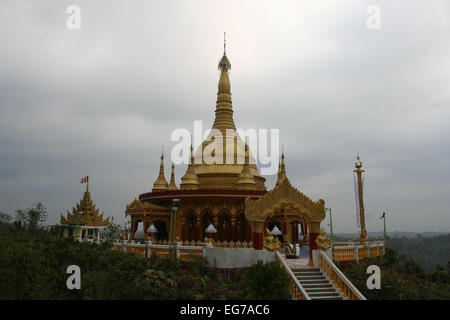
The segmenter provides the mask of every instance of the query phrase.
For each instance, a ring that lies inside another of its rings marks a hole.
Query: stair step
[[[337,297],[335,296],[339,297],[340,296],[339,293],[336,292],[332,293],[327,292],[325,293],[309,293],[307,294],[311,297]]]
[[[294,273],[299,272],[320,272],[322,271],[318,268],[311,268],[309,269],[291,269]]]
[[[343,298],[339,296],[326,296],[322,297],[311,297],[312,300],[343,300]]]
[[[326,277],[324,276],[297,276],[297,278],[299,281],[304,280],[326,280]]]
[[[303,280],[299,281],[302,286],[305,285],[318,285],[323,284],[321,285],[329,284],[329,281],[327,280]]]
[[[322,276],[324,275],[320,272],[294,272],[294,275],[298,277],[299,276]]]
[[[335,291],[337,290],[333,288],[323,289],[319,289],[314,288],[310,289],[306,289],[305,291],[309,293],[338,293]]]
[[[311,284],[305,284],[307,285],[302,285],[304,289],[311,289],[328,288],[332,288],[334,287],[330,284],[320,284],[312,285],[314,284],[309,285]]]

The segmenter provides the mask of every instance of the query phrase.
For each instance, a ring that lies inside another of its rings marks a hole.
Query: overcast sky
[[[85,187],[79,180],[89,174],[92,196],[98,208],[117,222],[125,221],[124,207],[141,193],[149,191],[158,174],[161,145],[168,151],[176,144],[170,141],[171,132],[178,128],[193,129],[194,120],[202,120],[206,130],[213,122],[219,72],[216,67],[223,51],[223,32],[227,31],[227,53],[232,65],[230,74],[235,124],[241,128],[280,128],[280,140],[285,146],[287,173],[293,185],[314,200],[323,199],[333,210],[334,229],[338,232],[356,232],[355,204],[352,173],[357,149],[364,164],[367,231],[382,231],[381,211],[387,211],[388,230],[418,231],[450,231],[450,0],[338,1],[118,1],[2,0],[0,7],[0,211],[14,215],[14,209],[25,208],[40,200],[48,209],[48,223],[58,223],[60,214],[71,208],[81,199]],[[68,30],[66,8],[73,3],[81,8],[81,30]],[[381,11],[381,30],[367,29],[367,7],[377,4]],[[183,165],[176,168],[177,185],[187,167]],[[274,176],[266,177],[268,190],[274,187]],[[166,178],[170,175],[169,160],[166,164]]]

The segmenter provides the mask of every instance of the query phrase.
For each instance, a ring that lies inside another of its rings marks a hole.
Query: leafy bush
[[[285,300],[290,299],[289,284],[289,279],[276,262],[262,263],[262,261],[258,261],[258,263],[246,269],[245,274],[247,281],[246,293],[245,297],[248,299],[281,300]]]

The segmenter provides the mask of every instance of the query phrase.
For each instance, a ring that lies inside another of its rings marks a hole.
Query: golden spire
[[[188,166],[187,170],[185,174],[181,179],[180,189],[182,190],[191,189],[198,189],[200,184],[197,176],[194,169],[194,163],[193,148],[191,143],[190,154],[190,162]]]
[[[225,32],[224,35],[224,52],[223,56],[220,61],[218,67],[221,73],[218,86],[218,90],[215,114],[216,112],[215,120],[213,125],[213,129],[218,129],[224,132],[227,129],[236,129],[233,118],[233,114],[231,96],[231,87],[228,72],[231,68],[231,64],[226,55],[226,43]]]
[[[279,167],[278,176],[277,180],[276,185],[279,185],[281,183],[282,179],[286,178],[285,160],[284,151],[283,149],[281,157],[281,163]]]
[[[254,189],[256,185],[256,183],[253,175],[250,171],[249,162],[249,155],[248,146],[246,142],[245,147],[245,163],[240,174],[236,183],[237,190],[238,189]]]
[[[178,190],[178,189],[175,183],[175,176],[174,169],[175,167],[173,163],[172,164],[171,177],[170,179],[169,190]]]
[[[164,173],[164,156],[162,151],[161,157],[160,170],[159,175],[155,182],[154,183],[152,191],[159,191],[168,190],[168,184],[165,178]]]

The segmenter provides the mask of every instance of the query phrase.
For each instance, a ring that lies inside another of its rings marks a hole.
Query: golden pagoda
[[[88,238],[95,238],[99,241],[99,229],[109,226],[109,217],[105,219],[103,217],[104,213],[99,214],[99,209],[97,209],[91,198],[89,190],[89,185],[88,183],[82,199],[72,209],[72,213],[67,210],[67,218],[61,214],[60,221],[61,226],[63,226],[63,236],[66,237],[73,237],[72,236],[81,240]]]
[[[257,250],[263,249],[265,230],[277,226],[282,232],[282,241],[293,243],[297,241],[299,227],[310,245],[310,251],[316,248],[315,239],[319,235],[320,223],[325,217],[324,200],[313,201],[292,186],[286,175],[285,158],[283,151],[276,186],[271,191],[266,191],[265,178],[260,175],[249,147],[237,133],[233,117],[229,72],[231,65],[224,47],[224,53],[218,64],[220,74],[215,112],[215,117],[210,135],[205,139],[194,153],[191,145],[189,163],[185,174],[181,179],[180,189],[175,186],[173,168],[169,187],[164,177],[164,158],[161,156],[160,172],[151,192],[141,194],[125,209],[126,216],[131,216],[131,238],[136,231],[139,223],[143,222],[145,234],[153,222],[158,230],[168,234],[171,218],[175,226],[171,241],[178,238],[185,243],[200,242],[208,235],[204,231],[211,223],[217,230],[213,241],[228,242],[248,242]],[[218,136],[217,131],[223,136],[222,148],[213,148]],[[177,207],[173,206],[173,199],[180,199]],[[210,159],[204,154],[211,154]]]

